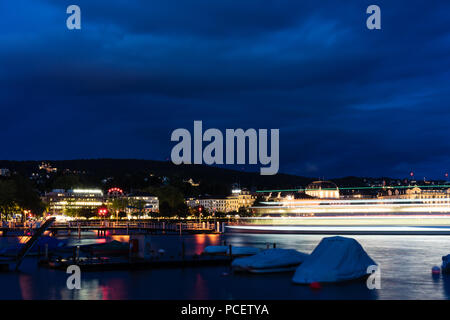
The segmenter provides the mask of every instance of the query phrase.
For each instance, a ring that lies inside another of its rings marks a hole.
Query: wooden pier
[[[20,250],[15,259],[13,258],[2,258],[0,261],[0,271],[11,271],[14,264],[15,266],[14,268],[16,272],[19,268],[23,259],[29,252],[38,240],[43,233],[55,222],[55,218],[49,218],[40,226],[34,230],[34,234],[30,237],[21,250]]]
[[[209,223],[202,222],[198,223],[186,222],[135,222],[113,221],[77,221],[66,223],[55,223],[47,230],[53,235],[57,235],[62,233],[67,234],[81,234],[81,232],[92,231],[96,232],[100,236],[105,236],[109,234],[125,235],[130,234],[153,234],[157,233],[168,234],[202,234],[221,233],[224,229],[223,224],[208,222]],[[14,236],[33,235],[37,229],[21,226],[12,226],[10,227],[0,227],[3,236]]]

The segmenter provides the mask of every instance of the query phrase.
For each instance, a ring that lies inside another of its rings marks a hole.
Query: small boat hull
[[[280,273],[293,272],[297,269],[299,265],[294,265],[290,266],[282,266],[270,268],[251,268],[253,267],[245,268],[237,267],[233,268],[234,272],[243,273],[264,274],[267,273]]]

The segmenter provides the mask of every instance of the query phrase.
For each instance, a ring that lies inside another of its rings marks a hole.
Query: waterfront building
[[[186,201],[187,206],[192,207],[190,208],[202,207],[208,212],[212,213],[217,212],[230,212],[232,207],[226,196],[220,197],[222,196],[201,196],[197,198],[188,198]]]
[[[411,188],[398,189],[388,188],[380,191],[378,195],[378,199],[422,199],[424,203],[432,203],[436,204],[440,203],[445,204],[449,204],[450,194],[450,188],[432,188],[428,189],[416,187]]]
[[[102,190],[98,189],[73,189],[71,190],[55,189],[45,194],[42,200],[48,204],[49,208],[49,212],[55,214],[59,214],[66,213],[71,210],[86,209],[96,209],[104,204],[104,199]]]
[[[252,206],[256,198],[255,196],[251,194],[248,190],[242,189],[233,189],[231,195],[226,198],[231,201],[230,202],[230,206],[233,206],[233,209],[237,209],[231,211],[238,211],[240,207],[247,208],[248,208]]]
[[[255,200],[255,196],[254,196],[247,190],[233,189],[231,195],[227,196],[204,196],[197,198],[192,198],[186,199],[186,203],[189,207],[194,208],[200,206],[204,207],[207,211],[211,213],[218,212],[230,213],[231,212],[238,212],[240,208],[248,208],[252,206]]]
[[[134,212],[141,211],[146,214],[154,212],[159,212],[159,199],[155,196],[149,193],[139,192],[140,193],[135,193],[127,195],[128,202],[129,204],[127,208],[127,213],[130,214]]]
[[[305,190],[305,194],[315,198],[326,199],[339,199],[339,189],[336,184],[330,181],[314,181],[307,186]]]

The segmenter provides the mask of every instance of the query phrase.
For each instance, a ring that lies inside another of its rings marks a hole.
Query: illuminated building
[[[194,208],[199,206],[204,207],[207,212],[229,212],[234,210],[230,210],[231,206],[230,207],[230,203],[226,197],[219,197],[201,196],[203,197],[195,198],[190,198],[186,200],[186,204],[190,207]]]
[[[201,184],[197,183],[195,183],[192,178],[191,178],[187,180],[183,180],[183,182],[188,183],[192,186],[197,187]]]
[[[104,204],[103,192],[99,189],[75,189],[66,191],[62,189],[54,189],[52,192],[46,193],[42,200],[49,205],[49,212],[56,214],[66,213],[68,210],[87,209],[96,209]]]
[[[256,198],[247,190],[233,189],[231,196],[217,197],[205,196],[197,198],[190,198],[186,200],[186,203],[189,207],[194,208],[200,206],[204,207],[207,211],[211,213],[216,212],[222,212],[226,213],[233,212],[238,212],[241,207],[248,208],[252,206]]]
[[[428,203],[444,203],[449,204],[450,192],[450,188],[444,189],[422,189],[418,187],[412,187],[414,188],[400,190],[387,188],[381,191],[378,195],[378,199],[421,199]]]
[[[139,192],[141,193],[136,193],[128,195],[127,197],[129,204],[127,208],[127,212],[130,213],[134,212],[141,211],[147,214],[153,212],[159,212],[159,201],[157,197],[153,195],[147,193]]]
[[[305,194],[315,198],[326,199],[339,199],[339,189],[336,184],[330,181],[314,181],[306,187],[305,192]]]
[[[232,211],[236,211],[240,209],[238,208],[244,207],[242,208],[247,208],[252,206],[255,200],[255,196],[252,195],[249,191],[245,190],[238,189],[234,189],[233,191],[232,189],[232,195],[227,197],[228,200],[230,200],[230,206],[233,206],[235,210],[230,210]]]
[[[53,173],[57,172],[57,168],[52,167],[49,163],[42,162],[40,166],[39,164],[39,170],[44,170],[48,173]]]

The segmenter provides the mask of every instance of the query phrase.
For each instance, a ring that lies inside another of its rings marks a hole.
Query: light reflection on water
[[[431,269],[433,265],[440,265],[442,256],[450,253],[450,236],[377,236],[362,235],[352,237],[359,241],[366,251],[381,266],[381,290],[367,290],[365,283],[351,283],[323,286],[321,290],[315,291],[306,286],[299,286],[291,283],[292,274],[252,275],[232,274],[228,266],[176,269],[162,269],[131,271],[82,272],[82,290],[68,290],[66,286],[67,274],[63,271],[36,267],[36,258],[26,258],[20,272],[16,273],[0,273],[0,299],[7,299],[185,299],[450,299],[450,276],[432,278]],[[182,242],[185,243],[186,254],[200,253],[206,245],[221,245],[225,240],[233,245],[255,246],[263,249],[274,243],[280,248],[291,248],[310,253],[323,237],[319,235],[301,235],[229,234],[227,235],[188,235],[152,236],[152,250],[164,249],[167,253],[175,256],[181,253]],[[69,239],[72,244],[102,243],[106,239],[91,238],[79,240],[75,237]],[[0,243],[4,245],[19,241],[12,238],[1,238]],[[107,238],[111,240],[128,241],[128,236],[115,236]]]

